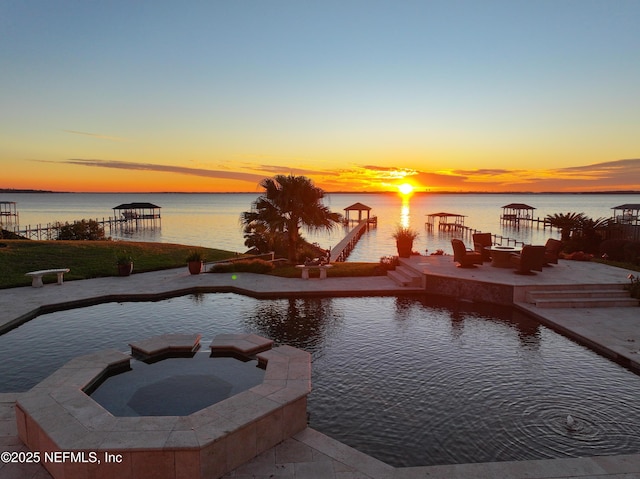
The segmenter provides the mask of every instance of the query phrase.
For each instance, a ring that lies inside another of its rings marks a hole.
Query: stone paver
[[[465,479],[469,478],[532,479],[623,479],[640,478],[640,454],[619,456],[402,468],[396,469],[317,432],[308,428],[226,475],[225,479],[271,478],[294,479],[377,479],[396,478]],[[46,285],[42,288],[23,287],[0,291],[0,330],[27,320],[52,307],[73,306],[109,300],[144,299],[157,299],[168,294],[213,291],[244,293],[255,297],[274,297],[316,295],[337,296],[368,295],[393,295],[425,291],[419,288],[400,287],[387,277],[353,278],[329,278],[323,281],[279,278],[246,273],[190,275],[185,268],[139,274],[123,278],[105,278],[67,282],[62,285]],[[589,345],[621,360],[625,358],[630,366],[636,365],[640,349],[639,309],[634,307],[616,308],[564,309],[560,308],[540,309],[518,301],[517,306],[528,311],[542,321]],[[597,264],[563,261],[535,276],[520,276],[505,270],[484,265],[471,271],[454,267],[451,256],[439,257],[411,257],[411,266],[427,275],[487,284],[525,289],[536,285],[607,284],[626,283],[628,271]],[[16,425],[11,416],[18,393],[0,394],[0,450],[27,450],[17,437]],[[50,478],[49,474],[39,466],[25,468],[11,464],[0,464],[0,478]]]

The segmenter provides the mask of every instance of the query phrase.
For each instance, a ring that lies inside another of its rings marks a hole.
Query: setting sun
[[[408,183],[405,183],[398,186],[398,188],[399,192],[404,195],[408,195],[412,193],[414,189],[412,185]]]

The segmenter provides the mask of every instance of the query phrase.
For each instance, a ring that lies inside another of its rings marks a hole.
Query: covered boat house
[[[465,229],[464,222],[465,215],[445,212],[439,212],[437,213],[432,213],[427,215],[427,222],[425,223],[425,227],[430,230],[434,230],[437,222],[438,229],[442,231],[456,231]]]
[[[13,226],[17,226],[19,221],[18,222],[19,215],[18,217],[17,207],[15,202],[7,201],[0,201],[0,225],[7,227],[10,225]]]
[[[134,203],[124,203],[113,208],[115,218],[121,221],[129,224],[133,224],[137,226],[144,226],[148,225],[153,227],[162,220],[160,212],[161,207],[151,203],[139,202]]]
[[[623,204],[618,206],[613,207],[614,212],[613,219],[613,223],[622,230],[622,237],[636,241],[640,240],[640,204]]]
[[[519,224],[520,221],[533,221],[533,212],[536,208],[523,203],[511,203],[502,207],[503,211],[500,217],[501,221],[514,224]]]

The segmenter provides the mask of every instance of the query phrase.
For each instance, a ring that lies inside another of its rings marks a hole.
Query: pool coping
[[[216,353],[256,354],[259,362],[266,370],[261,384],[185,416],[118,417],[111,414],[85,392],[113,370],[128,366],[133,355],[110,349],[74,358],[17,399],[15,409],[19,438],[33,451],[39,451],[45,467],[54,478],[89,477],[112,474],[122,479],[136,479],[151,477],[159,479],[220,477],[304,429],[307,421],[307,396],[311,390],[311,359],[309,353],[287,345],[272,348],[274,341],[252,334],[225,335],[217,336],[213,341]],[[199,343],[199,334],[173,334],[154,337],[142,342],[162,355],[169,352],[184,350],[185,344]],[[78,452],[82,460],[57,462],[45,460],[46,453]]]

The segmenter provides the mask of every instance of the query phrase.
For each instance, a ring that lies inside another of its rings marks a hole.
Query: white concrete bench
[[[61,285],[63,282],[63,277],[64,273],[71,271],[69,268],[61,268],[57,269],[52,269],[35,271],[27,273],[24,275],[32,277],[32,287],[43,287],[42,276],[46,274],[57,274],[57,284]]]
[[[309,269],[319,269],[320,274],[319,279],[327,279],[327,269],[333,266],[330,264],[326,264],[324,265],[296,265],[296,268],[302,269],[302,279],[309,279]]]

